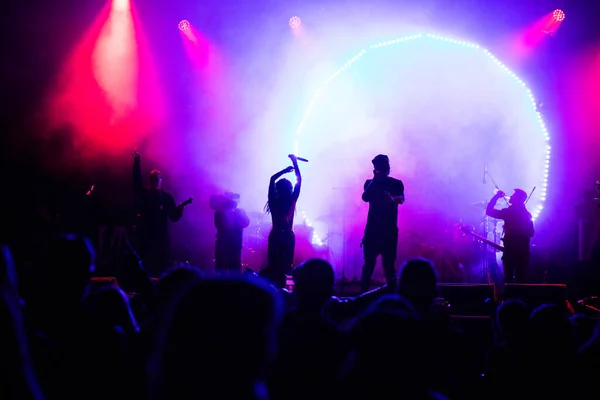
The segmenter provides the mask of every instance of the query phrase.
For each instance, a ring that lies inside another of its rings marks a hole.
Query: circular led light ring
[[[541,188],[540,203],[532,212],[534,221],[538,217],[543,207],[542,203],[546,200],[548,179],[549,173],[551,148],[549,144],[549,135],[541,114],[537,110],[537,103],[531,91],[524,82],[490,52],[476,44],[435,35],[429,34],[416,34],[382,42],[372,45],[367,49],[363,49],[327,78],[323,84],[318,88],[313,96],[301,121],[295,133],[295,139],[294,143],[295,153],[299,155],[299,140],[306,122],[323,91],[331,82],[369,51],[373,51],[377,49],[410,41],[417,40],[429,39],[446,42],[457,45],[468,47],[482,51],[508,74],[526,89],[532,107],[536,114],[539,125],[546,141],[546,154],[543,178],[540,184]],[[306,215],[302,210],[303,217],[307,220]],[[320,239],[314,241],[320,244]]]

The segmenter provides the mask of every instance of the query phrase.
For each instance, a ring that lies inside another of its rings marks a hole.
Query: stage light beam
[[[122,12],[129,11],[130,7],[130,3],[129,0],[113,0],[112,3],[112,10],[116,12]]]

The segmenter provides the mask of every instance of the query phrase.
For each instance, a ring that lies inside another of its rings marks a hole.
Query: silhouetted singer
[[[228,276],[240,274],[242,269],[242,260],[243,230],[249,226],[250,221],[244,209],[238,208],[239,194],[226,191],[223,195],[211,196],[210,203],[210,207],[215,211],[214,216],[214,223],[217,230],[215,246],[215,273],[220,276]]]
[[[525,274],[530,258],[530,241],[535,233],[532,216],[526,208],[525,203],[528,197],[526,192],[521,189],[515,189],[509,201],[510,206],[500,210],[494,208],[498,200],[506,195],[503,191],[498,191],[487,205],[486,214],[493,218],[504,220],[504,234],[502,239],[504,246],[504,250],[502,258],[505,282],[514,282],[521,283],[525,282]]]
[[[140,242],[140,252],[143,259],[143,265],[150,275],[157,278],[170,264],[170,243],[168,231],[168,218],[175,222],[181,219],[185,204],[175,205],[173,197],[162,189],[162,179],[161,172],[157,170],[152,170],[149,175],[149,188],[143,188],[141,169],[141,159],[140,154],[133,152],[133,181],[135,200],[138,216],[137,226]]]
[[[388,285],[394,283],[396,273],[394,264],[397,256],[398,232],[397,222],[398,212],[398,205],[404,203],[404,185],[402,181],[388,176],[390,172],[390,165],[388,156],[380,154],[371,161],[374,167],[373,174],[373,179],[369,179],[365,182],[362,200],[369,203],[368,216],[362,244],[364,255],[364,263],[361,278],[361,292],[368,292],[377,258],[380,254]]]
[[[290,273],[292,268],[295,248],[295,236],[293,230],[293,226],[296,204],[300,194],[302,180],[296,156],[291,154],[289,156],[293,165],[278,172],[270,178],[268,193],[268,200],[264,211],[271,214],[272,222],[272,229],[268,238],[268,268],[260,274],[269,279],[278,287],[283,288],[286,283],[286,274]],[[296,183],[294,188],[289,180],[280,177],[293,171],[296,175]]]

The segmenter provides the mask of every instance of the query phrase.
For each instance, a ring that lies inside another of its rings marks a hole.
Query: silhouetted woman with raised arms
[[[278,172],[271,177],[268,192],[268,200],[264,211],[271,214],[272,220],[272,229],[268,238],[268,268],[262,271],[262,275],[268,278],[278,287],[283,288],[286,283],[286,274],[291,272],[293,263],[295,244],[295,236],[293,230],[294,215],[301,188],[301,176],[297,160],[295,155],[289,155],[293,165]],[[293,171],[296,175],[296,183],[294,187],[289,180],[280,177]]]

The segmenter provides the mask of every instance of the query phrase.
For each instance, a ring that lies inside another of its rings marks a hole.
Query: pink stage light
[[[296,29],[300,27],[301,25],[301,20],[298,16],[294,16],[290,18],[289,23],[290,27],[294,29]]]
[[[113,0],[112,3],[112,10],[116,12],[124,12],[130,10],[130,4],[129,0]]]
[[[558,9],[553,12],[553,19],[557,22],[562,22],[565,18],[565,14],[562,10]]]
[[[183,20],[179,22],[178,27],[182,32],[185,32],[189,30],[190,28],[190,24],[188,20]]]

